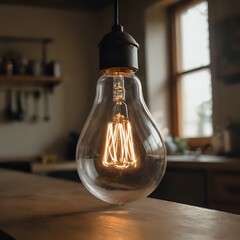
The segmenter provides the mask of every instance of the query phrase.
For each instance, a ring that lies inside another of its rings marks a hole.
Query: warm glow
[[[122,115],[117,114],[113,121],[108,124],[106,138],[105,148],[104,152],[103,165],[107,167],[111,166],[120,169],[125,169],[129,167],[136,167],[137,162],[134,149],[134,145],[133,141],[131,124],[128,120],[124,120]]]

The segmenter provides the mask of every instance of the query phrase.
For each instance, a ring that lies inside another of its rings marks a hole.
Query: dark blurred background
[[[139,70],[137,74],[141,80],[145,100],[165,140],[169,156],[169,161],[166,176],[160,186],[151,196],[164,199],[205,207],[240,213],[240,95],[240,2],[236,0],[210,0],[206,1],[184,0],[119,0],[120,22],[139,44]],[[98,43],[103,36],[110,31],[113,24],[113,0],[38,0],[34,1],[22,0],[0,0],[0,166],[28,172],[79,181],[75,168],[74,159],[77,140],[89,113],[94,99],[96,83],[100,74],[98,66]]]

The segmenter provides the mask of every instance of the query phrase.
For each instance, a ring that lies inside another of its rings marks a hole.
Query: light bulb
[[[130,34],[123,31],[123,27],[118,24],[118,1],[115,0],[115,22],[111,32],[104,36],[99,45],[99,49],[100,69],[103,74],[98,80],[95,100],[91,111],[80,136],[77,146],[76,157],[78,174],[83,184],[93,195],[102,200],[110,203],[122,205],[135,200],[148,196],[159,184],[165,172],[166,166],[166,150],[160,134],[146,106],[143,98],[141,84],[135,73],[138,68],[138,61],[137,52],[139,45]]]
[[[165,172],[166,164],[166,151],[162,139],[158,130],[153,121],[144,101],[140,81],[132,71],[128,69],[114,68],[106,71],[98,80],[95,100],[90,114],[79,139],[76,152],[77,168],[81,181],[85,186],[93,195],[102,200],[111,203],[121,205],[148,196],[159,184]]]

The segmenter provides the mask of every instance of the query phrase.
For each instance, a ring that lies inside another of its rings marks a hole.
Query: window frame
[[[172,119],[173,135],[175,136],[182,137],[182,131],[183,133],[182,124],[182,118],[181,83],[181,77],[182,75],[198,71],[204,69],[209,69],[211,73],[211,61],[210,64],[184,71],[179,72],[178,70],[181,65],[181,61],[178,59],[181,59],[181,47],[177,47],[181,44],[180,39],[180,12],[199,3],[208,0],[183,0],[169,7],[168,11],[169,19],[170,33],[169,31],[170,47],[170,74],[171,82],[172,104]],[[211,145],[212,136],[208,136],[210,137],[205,137],[185,138],[189,147],[193,150],[206,145]]]

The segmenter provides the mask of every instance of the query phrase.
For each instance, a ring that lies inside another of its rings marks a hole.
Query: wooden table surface
[[[14,238],[18,240],[59,240],[63,239],[72,240],[96,240],[101,239],[108,240],[127,240],[144,239],[177,240],[199,239],[203,240],[214,239],[226,239],[230,240],[235,239],[240,240],[240,216],[227,213],[159,200],[147,198],[127,205],[122,207],[110,205],[94,198],[81,184],[68,181],[60,180],[18,172],[5,170],[0,170],[0,229]]]

